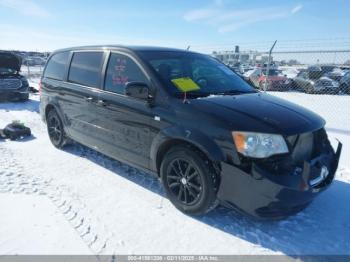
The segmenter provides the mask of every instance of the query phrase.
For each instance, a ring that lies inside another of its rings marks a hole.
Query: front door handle
[[[97,105],[102,106],[106,106],[107,104],[105,100],[98,100],[97,103]]]

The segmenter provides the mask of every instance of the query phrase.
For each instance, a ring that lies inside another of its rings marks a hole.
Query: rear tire
[[[200,152],[188,146],[176,146],[167,153],[164,158],[161,165],[160,170],[161,179],[166,193],[169,199],[178,210],[190,215],[203,215],[207,213],[218,205],[218,201],[216,195],[218,184],[218,177],[210,161]]]
[[[57,110],[51,109],[47,114],[47,115],[46,119],[48,132],[51,143],[57,148],[63,148],[66,143],[67,139],[64,130],[63,124],[59,116],[56,111]]]

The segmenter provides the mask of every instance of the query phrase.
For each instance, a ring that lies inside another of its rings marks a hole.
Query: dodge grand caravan
[[[335,175],[342,147],[341,142],[334,151],[324,130],[325,122],[320,116],[302,107],[264,93],[258,92],[227,67],[209,56],[183,50],[149,47],[92,46],[58,50],[50,56],[41,81],[41,98],[40,109],[42,118],[47,124],[48,134],[53,145],[58,148],[73,140],[92,148],[102,153],[160,177],[168,198],[180,211],[194,215],[202,215],[221,204],[260,218],[282,218],[302,210],[320,193],[329,187]]]

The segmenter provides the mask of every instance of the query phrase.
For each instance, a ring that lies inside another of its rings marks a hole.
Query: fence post
[[[276,39],[269,52],[269,54],[267,68],[266,74],[265,78],[266,76],[264,87],[264,92],[266,92],[267,88],[268,79],[270,67],[271,59],[271,55],[274,48],[277,42],[277,41]]]
[[[27,77],[30,78],[30,69],[28,63],[27,64]]]

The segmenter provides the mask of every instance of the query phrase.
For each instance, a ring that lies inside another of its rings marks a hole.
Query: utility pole
[[[265,79],[264,91],[265,93],[267,89],[268,79],[270,67],[271,59],[272,52],[277,42],[277,41],[276,39],[269,52],[269,54],[267,68]]]

